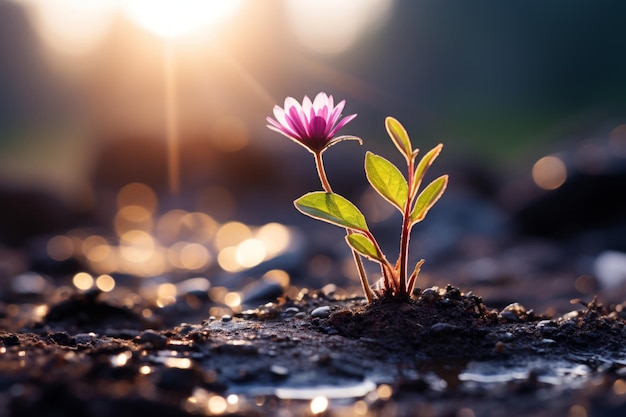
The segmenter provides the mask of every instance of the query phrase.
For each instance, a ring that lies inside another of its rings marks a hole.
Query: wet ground
[[[40,415],[108,416],[133,415],[177,416],[190,415],[297,416],[301,415],[364,416],[412,415],[419,416],[623,416],[626,410],[626,329],[622,304],[605,306],[596,299],[561,317],[550,318],[536,315],[516,303],[501,310],[491,309],[477,296],[451,286],[427,288],[407,302],[383,299],[367,305],[362,298],[338,298],[322,292],[302,291],[297,299],[284,298],[240,313],[172,326],[155,326],[158,317],[142,320],[141,309],[116,306],[100,292],[76,293],[54,306],[38,321],[0,333],[3,416]]]

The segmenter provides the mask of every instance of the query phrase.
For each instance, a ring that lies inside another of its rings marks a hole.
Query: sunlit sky
[[[405,123],[410,133],[424,141],[424,148],[444,140],[448,149],[531,163],[555,148],[555,144],[573,137],[607,131],[623,122],[626,111],[626,30],[620,19],[626,6],[613,4],[612,9],[558,2],[478,2],[455,4],[437,1],[363,0],[287,0],[267,2],[248,0],[0,0],[0,162],[4,180],[66,184],[66,188],[83,189],[103,144],[140,139],[166,143],[173,136],[180,142],[195,140],[229,154],[257,148],[264,152],[295,152],[265,129],[265,118],[288,94],[297,98],[323,90],[347,101],[346,112],[360,113],[350,129],[375,146],[384,139],[384,117],[391,114]]]

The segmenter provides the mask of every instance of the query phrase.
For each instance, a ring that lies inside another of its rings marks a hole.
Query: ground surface
[[[367,306],[362,298],[338,299],[320,292],[302,292],[297,300],[285,299],[237,314],[199,322],[158,328],[153,320],[143,320],[136,309],[127,309],[102,300],[98,293],[74,294],[52,306],[39,322],[8,323],[5,318],[0,336],[0,401],[4,415],[75,416],[154,416],[215,415],[267,416],[313,415],[312,409],[334,416],[395,415],[436,416],[626,416],[626,330],[621,305],[604,307],[599,301],[577,306],[578,311],[550,320],[515,304],[499,311],[486,306],[480,298],[450,286],[426,289],[409,303],[383,299]]]

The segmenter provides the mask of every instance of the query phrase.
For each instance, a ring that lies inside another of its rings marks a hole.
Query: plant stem
[[[331,193],[333,192],[329,182],[326,175],[323,163],[322,156],[322,152],[317,152],[313,155],[315,155],[315,160],[317,172],[321,182],[322,186],[327,193]]]
[[[411,220],[410,217],[412,204],[414,197],[413,186],[414,162],[412,158],[407,158],[408,169],[408,173],[407,177],[409,194],[404,208],[400,247],[399,262],[399,276],[398,295],[403,296],[407,294],[407,274],[408,252],[410,233]]]
[[[375,295],[369,284],[362,260],[359,254],[352,248],[352,254],[354,259],[361,284],[368,302],[373,302]],[[328,193],[333,193],[332,189],[326,175],[323,163],[322,154],[321,152],[314,153],[315,157],[316,168],[323,188]],[[346,233],[349,235],[353,233],[350,229],[346,229]]]

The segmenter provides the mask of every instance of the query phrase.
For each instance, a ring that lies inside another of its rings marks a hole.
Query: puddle
[[[462,382],[463,388],[490,388],[494,385],[516,382],[535,381],[553,386],[563,388],[578,388],[584,384],[594,372],[586,365],[563,360],[556,361],[539,359],[513,365],[504,365],[500,363],[478,362],[471,362],[465,370],[459,374],[458,379]]]
[[[337,387],[338,386],[326,386],[308,387],[296,388],[282,387],[274,389],[274,395],[281,399],[302,400],[311,400],[318,397],[324,397],[328,399],[354,399],[363,397],[377,389],[377,384],[370,380],[366,380],[356,384]]]

